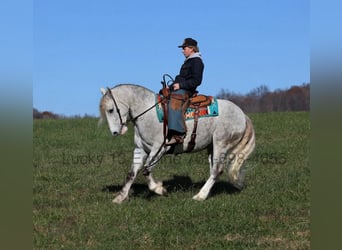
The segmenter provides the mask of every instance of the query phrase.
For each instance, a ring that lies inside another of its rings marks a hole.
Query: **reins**
[[[172,89],[172,84],[174,83],[174,79],[168,74],[164,74],[163,76],[163,80],[161,82],[163,88],[166,88],[167,86]],[[159,104],[163,102],[166,99],[168,99],[168,97],[162,96],[162,98],[156,103],[146,110],[130,120],[133,122],[135,122],[135,120],[149,111]],[[166,81],[166,77],[170,78],[168,79],[170,80]],[[168,83],[172,82],[171,83],[171,84]]]
[[[173,78],[168,74],[164,74],[163,77],[163,81],[161,81],[161,83],[163,86],[163,88],[166,88],[167,85],[172,91],[172,85],[174,82]],[[116,109],[119,116],[121,128],[122,127],[127,124],[125,123],[127,122],[123,123],[123,122],[119,107],[118,106],[116,101],[109,87],[107,87],[108,92],[114,103]],[[130,120],[130,121],[134,122],[140,117],[152,109],[156,106],[164,101],[164,100],[168,98],[164,96],[161,99],[149,108],[144,111]],[[170,78],[168,79],[170,80],[166,81],[166,77]],[[168,84],[171,82],[171,85]]]
[[[162,96],[161,100],[160,100],[153,105],[149,108],[141,113],[135,117],[130,120],[133,122],[135,122],[136,118],[137,119],[149,111],[162,102],[167,98],[163,97]]]
[[[160,100],[150,107],[130,120],[130,121],[135,122],[138,118],[142,116],[149,111],[162,102],[166,99],[164,96],[163,96]],[[123,126],[127,124],[125,123],[123,123],[122,117],[120,111],[120,110],[114,97],[112,93],[110,88],[108,86],[107,89],[111,98],[113,101],[116,109],[119,116],[120,121],[120,125]]]

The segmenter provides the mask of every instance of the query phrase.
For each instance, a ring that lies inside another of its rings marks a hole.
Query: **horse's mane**
[[[121,84],[115,85],[112,89],[123,87],[131,87],[136,88],[134,87],[140,88],[146,91],[154,93],[153,92],[153,91],[141,85],[135,84],[131,84],[127,83],[125,84]]]
[[[135,84],[131,84],[125,83],[127,84],[119,84],[109,89],[123,88],[127,87],[132,88],[140,88],[142,91],[147,92],[154,93],[153,91],[143,86]],[[98,123],[98,125],[101,125],[104,121],[106,118],[104,110],[104,95],[101,99],[99,107],[100,113],[100,119]]]

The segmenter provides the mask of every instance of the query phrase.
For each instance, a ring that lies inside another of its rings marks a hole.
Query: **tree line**
[[[310,111],[310,83],[304,83],[300,86],[293,86],[287,89],[283,90],[278,89],[274,91],[270,91],[266,85],[262,85],[252,90],[248,93],[244,95],[235,93],[228,90],[221,89],[219,93],[216,97],[222,99],[226,99],[231,101],[239,106],[243,111],[248,113],[267,112],[274,112],[297,111]]]
[[[296,111],[310,111],[310,83],[304,83],[300,86],[293,86],[288,89],[282,90],[278,89],[274,91],[270,91],[266,85],[262,85],[252,90],[245,95],[232,92],[228,90],[221,89],[216,97],[222,99],[226,99],[231,101],[240,107],[243,111],[248,113],[265,112],[273,112]],[[87,114],[82,116],[80,115],[76,115],[69,117],[62,115],[56,114],[50,111],[40,111],[33,107],[33,119],[50,119],[73,118],[82,118],[95,117]]]
[[[96,117],[88,114],[82,115],[84,116],[78,115],[68,116],[64,115],[56,114],[50,111],[44,111],[42,112],[38,110],[35,108],[33,108],[33,119],[60,119],[77,118],[94,118]]]

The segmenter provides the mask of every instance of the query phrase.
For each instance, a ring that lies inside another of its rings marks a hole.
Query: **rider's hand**
[[[173,86],[173,90],[177,90],[181,88],[180,87],[179,83],[175,83],[171,86]]]

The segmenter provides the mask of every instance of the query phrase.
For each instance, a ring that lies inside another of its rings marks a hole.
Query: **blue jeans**
[[[173,130],[183,135],[186,131],[185,123],[184,118],[184,111],[185,113],[184,106],[185,103],[188,99],[189,94],[186,90],[182,89],[180,89],[171,93],[171,96],[168,105],[168,128],[169,130]]]

